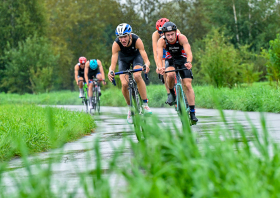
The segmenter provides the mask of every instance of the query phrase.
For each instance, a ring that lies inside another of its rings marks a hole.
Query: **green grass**
[[[146,134],[146,140],[136,144],[134,141],[129,141],[132,148],[133,157],[131,160],[131,164],[124,168],[120,171],[125,178],[129,188],[125,192],[126,197],[151,197],[155,198],[170,197],[192,197],[196,198],[203,197],[258,197],[262,198],[279,197],[280,193],[279,185],[280,183],[280,150],[279,146],[271,141],[268,135],[265,121],[263,116],[260,121],[262,126],[262,131],[260,135],[253,125],[250,129],[251,133],[244,129],[241,124],[236,123],[233,129],[227,128],[217,127],[213,133],[203,133],[206,135],[201,135],[194,133],[186,122],[182,130],[175,127],[175,131],[167,128],[162,129],[156,120],[141,123]],[[253,137],[248,138],[248,134]]]
[[[225,120],[224,127],[217,126],[212,132],[202,131],[196,134],[187,123],[183,123],[183,128],[174,126],[175,130],[168,127],[163,127],[161,122],[154,115],[147,120],[139,119],[139,123],[142,127],[146,139],[138,143],[129,137],[123,136],[123,144],[118,147],[112,146],[115,152],[108,160],[108,165],[105,172],[102,168],[103,157],[100,151],[99,138],[93,141],[95,157],[88,155],[88,160],[95,160],[96,164],[92,171],[86,172],[80,171],[76,173],[79,179],[75,186],[71,185],[71,190],[67,186],[56,191],[51,187],[52,183],[52,165],[53,161],[49,161],[47,167],[37,165],[36,173],[30,167],[29,159],[24,155],[25,168],[28,173],[28,177],[19,179],[14,175],[17,184],[15,192],[0,191],[0,196],[5,197],[45,197],[75,197],[76,187],[81,186],[85,193],[86,197],[112,197],[116,192],[110,188],[109,176],[113,173],[125,178],[126,186],[121,188],[120,197],[151,197],[155,198],[174,197],[178,198],[189,197],[197,198],[206,197],[240,197],[267,198],[280,196],[280,148],[269,137],[264,116],[260,120],[262,128],[260,134],[254,126],[244,129],[241,124],[235,123],[233,128],[229,128]],[[131,149],[132,156],[127,159],[127,149],[128,145]],[[6,171],[5,167],[0,163],[0,174]],[[50,128],[56,129],[49,116]],[[21,146],[20,153],[25,150]],[[226,120],[222,113],[222,119]]]
[[[218,108],[215,104],[213,96],[218,96],[218,101],[222,109],[227,109],[247,111],[262,111],[280,113],[280,90],[270,86],[266,83],[256,83],[251,86],[236,87],[232,89],[224,88],[217,89],[210,86],[194,86],[196,105],[197,108]],[[73,92],[67,91],[62,91],[58,92],[54,92],[35,95],[29,94],[21,95],[0,93],[0,104],[14,103],[19,104],[36,104],[59,105],[82,105],[81,100],[78,96],[78,91]],[[151,85],[147,87],[147,93],[150,107],[170,107],[165,104],[167,97],[166,91],[164,85]],[[101,105],[106,106],[127,106],[120,90],[114,87],[102,91],[101,101]]]
[[[75,140],[81,137],[85,134],[89,134],[95,126],[93,119],[90,115],[80,112],[74,112],[60,108],[42,107],[34,105],[0,105],[0,161],[9,159],[14,156],[21,156],[20,148],[20,144],[24,144],[28,148],[28,152],[31,153],[46,151],[52,148],[60,147],[62,145],[66,142]]]

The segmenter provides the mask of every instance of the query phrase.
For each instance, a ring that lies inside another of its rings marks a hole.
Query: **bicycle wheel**
[[[143,101],[142,101],[139,93],[137,88],[134,88],[134,93],[133,97],[134,95],[135,108],[138,114],[142,114],[143,112],[142,105]]]
[[[100,101],[99,92],[97,88],[96,89],[96,100],[95,111],[99,113],[97,114],[100,114]]]
[[[176,87],[176,99],[177,109],[176,109],[179,114],[181,115],[182,113],[182,107],[183,109],[182,104],[182,98],[181,87],[182,86],[178,85]]]
[[[88,103],[87,99],[83,98],[83,102],[82,100],[84,107],[85,105],[85,112],[88,113]]]

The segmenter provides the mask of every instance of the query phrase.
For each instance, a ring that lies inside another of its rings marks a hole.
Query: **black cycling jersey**
[[[97,68],[94,70],[89,67],[88,73],[88,77],[89,79],[93,79],[94,76],[96,79],[96,75],[99,73],[100,73],[98,65]],[[90,60],[89,61],[90,63]]]
[[[80,67],[80,63],[78,63],[79,68],[78,72],[78,76],[81,77],[85,78],[84,77],[84,68],[82,68]]]
[[[179,34],[177,34],[176,38],[176,42],[174,44],[170,44],[166,38],[164,37],[166,45],[165,50],[166,48],[167,53],[166,55],[166,59],[174,58],[185,57],[185,58],[187,57],[183,47],[184,46],[180,45],[179,40]]]
[[[137,39],[140,38],[135,34],[131,34],[132,36],[132,38],[130,42],[132,42],[132,44],[128,47],[124,47],[119,40],[119,38],[116,38],[115,41],[119,46],[121,50],[120,52],[119,50],[119,58],[125,57],[128,56],[132,56],[140,54],[139,50],[135,47]]]

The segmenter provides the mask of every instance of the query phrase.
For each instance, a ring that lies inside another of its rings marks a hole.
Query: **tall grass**
[[[94,122],[90,115],[80,112],[72,112],[68,110],[48,107],[44,108],[33,105],[0,105],[0,161],[8,159],[14,156],[21,156],[20,146],[17,142],[22,142],[28,149],[28,153],[40,152],[61,146],[63,143],[75,140],[84,135],[90,133],[95,126]]]
[[[225,125],[216,127],[212,132],[203,131],[198,134],[192,130],[188,123],[183,122],[182,127],[174,124],[169,127],[163,126],[155,116],[147,118],[138,119],[138,124],[145,135],[145,140],[135,143],[135,138],[123,137],[124,141],[120,147],[114,147],[115,153],[109,158],[106,175],[103,170],[102,155],[98,137],[94,142],[95,157],[88,156],[88,160],[95,160],[96,164],[92,171],[77,172],[81,181],[72,189],[62,188],[58,191],[52,188],[52,160],[48,161],[48,167],[38,166],[40,171],[33,172],[26,154],[26,144],[20,144],[19,151],[22,155],[28,175],[28,179],[17,180],[14,174],[17,183],[15,192],[0,193],[4,197],[10,196],[15,197],[79,197],[78,188],[83,188],[84,197],[111,197],[114,193],[109,181],[110,173],[117,173],[125,179],[126,186],[122,187],[122,193],[116,197],[151,197],[155,198],[170,197],[263,197],[279,197],[280,193],[280,150],[279,146],[270,140],[264,117],[261,117],[261,132],[252,125],[250,131],[245,131],[241,124],[237,123],[230,129],[222,112],[221,116]],[[132,156],[129,161],[124,161],[124,155],[127,155],[127,143],[131,149]],[[48,120],[50,130],[56,131],[56,126],[49,115]],[[0,176],[6,169],[0,163]]]
[[[280,90],[275,89],[266,83],[256,83],[251,86],[235,87],[231,89],[227,88],[214,88],[210,86],[194,86],[196,105],[199,108],[216,108],[216,106],[213,98],[213,94],[218,96],[219,103],[223,109],[227,109],[247,111],[262,111],[280,113],[280,99],[279,101]],[[78,92],[60,91],[61,92],[56,92],[34,95],[26,94],[21,96],[16,94],[8,94],[0,93],[0,104],[14,103],[19,104],[37,104],[60,105],[82,105],[82,101],[78,96]],[[147,93],[150,107],[170,107],[164,103],[166,102],[167,96],[164,85],[149,85],[147,88]],[[102,91],[101,102],[101,106],[127,106],[120,90],[116,88],[110,88]]]

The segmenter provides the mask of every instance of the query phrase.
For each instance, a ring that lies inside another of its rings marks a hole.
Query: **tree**
[[[205,50],[202,51],[200,55],[199,60],[201,64],[201,69],[200,73],[204,78],[207,83],[211,84],[216,87],[233,87],[236,83],[240,82],[242,77],[241,75],[243,66],[241,63],[241,58],[238,52],[234,47],[229,41],[229,38],[226,38],[223,33],[220,32],[216,29],[215,29],[203,40],[205,44]]]
[[[2,87],[6,88],[10,93],[33,93],[44,92],[48,91],[52,88],[53,82],[53,70],[57,68],[58,56],[54,55],[51,46],[48,42],[48,40],[42,37],[37,37],[36,35],[32,37],[28,37],[25,42],[19,41],[18,48],[13,48],[8,44],[7,50],[5,50],[5,57],[4,55],[5,66],[4,77],[2,81]]]
[[[0,12],[1,14],[0,21],[0,73],[1,77],[3,77],[5,68],[5,63],[3,57],[5,48],[7,47],[7,43],[9,43],[10,48],[17,48],[19,41],[24,41],[27,37],[35,35],[41,36],[45,35],[47,24],[45,13],[45,8],[43,2],[36,0],[16,0],[18,1],[10,0],[5,0],[0,2]]]

